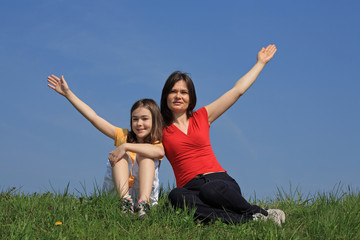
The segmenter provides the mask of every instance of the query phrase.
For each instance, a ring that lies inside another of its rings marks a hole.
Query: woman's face
[[[190,97],[189,96],[189,92],[185,81],[183,80],[178,80],[174,85],[167,97],[167,103],[168,107],[171,111],[175,113],[179,113],[186,112],[189,106]]]
[[[152,116],[150,110],[144,107],[139,107],[132,112],[131,117],[132,129],[136,136],[138,142],[143,142],[144,138],[145,138],[151,133],[152,125]]]

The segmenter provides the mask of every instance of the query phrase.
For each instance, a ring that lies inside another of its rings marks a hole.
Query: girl
[[[150,99],[142,99],[136,102],[131,108],[130,131],[116,127],[97,115],[93,109],[79,99],[69,88],[63,76],[60,78],[54,75],[48,76],[48,86],[63,96],[95,127],[105,135],[115,140],[116,149],[109,154],[109,160],[108,167],[112,167],[111,173],[114,185],[122,200],[121,205],[123,211],[133,213],[134,209],[133,198],[139,198],[136,209],[140,216],[144,216],[150,205],[150,200],[153,204],[157,204],[159,182],[158,175],[159,161],[164,157],[164,149],[161,143],[162,135],[162,118],[158,106],[154,100]],[[107,174],[105,180],[111,176],[111,174]],[[109,184],[106,184],[109,190]]]
[[[266,210],[247,202],[243,197],[239,186],[234,179],[229,176],[219,163],[214,154],[210,143],[209,132],[210,125],[238,100],[254,82],[266,64],[273,56],[277,50],[275,45],[270,45],[266,48],[262,48],[257,57],[257,61],[252,69],[235,83],[234,87],[213,102],[193,112],[196,104],[196,94],[193,82],[187,74],[177,71],[170,75],[163,88],[161,99],[161,111],[166,126],[163,131],[163,142],[167,158],[171,164],[176,178],[177,187],[170,192],[169,198],[173,206],[183,208],[187,205],[196,208],[195,214],[197,218],[208,220],[220,218],[224,222],[237,223],[255,219],[272,219],[279,225],[285,221],[285,213],[278,209],[272,209]]]

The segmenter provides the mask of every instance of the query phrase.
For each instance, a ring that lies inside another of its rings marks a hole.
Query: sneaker
[[[278,209],[268,209],[267,212],[268,212],[268,216],[266,216],[260,213],[257,213],[253,215],[253,220],[257,221],[260,220],[266,221],[269,219],[270,219],[276,223],[280,228],[281,224],[285,222],[285,214],[282,210]]]
[[[269,216],[266,216],[260,213],[255,213],[257,214],[253,214],[252,217],[254,221],[261,221],[259,220],[266,221],[268,217]]]
[[[136,212],[137,212],[139,217],[142,218],[144,218],[149,211],[150,209],[150,203],[144,200],[141,201],[140,200],[136,208]]]
[[[285,223],[285,214],[282,210],[278,209],[271,209],[267,210],[268,212],[268,218],[269,218],[275,222],[278,226],[281,226],[282,223]]]
[[[120,200],[120,205],[121,211],[125,214],[129,214],[133,215],[134,213],[134,205],[131,197],[127,197]]]

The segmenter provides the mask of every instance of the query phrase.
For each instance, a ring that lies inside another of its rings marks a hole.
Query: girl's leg
[[[151,193],[154,179],[155,175],[155,163],[153,159],[143,157],[139,155],[137,155],[138,170],[139,188],[139,202],[143,200],[149,202],[149,200]]]
[[[115,188],[113,176],[112,171],[112,167],[109,161],[107,161],[106,167],[106,171],[104,177],[103,187],[103,191],[108,193],[115,192],[116,189]]]
[[[112,169],[113,173],[113,178],[116,189],[120,196],[120,198],[122,198],[129,195],[129,168],[128,161],[126,158],[122,158],[119,162],[118,161]]]

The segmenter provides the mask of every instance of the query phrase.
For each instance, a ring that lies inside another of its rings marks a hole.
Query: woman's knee
[[[197,204],[199,202],[197,193],[193,191],[189,190],[185,188],[175,188],[169,193],[168,198],[173,206],[183,208],[186,206],[193,206]]]
[[[183,202],[183,199],[182,188],[175,188],[169,193],[168,198],[172,204],[172,205],[177,206],[175,205],[179,205],[179,203]]]

